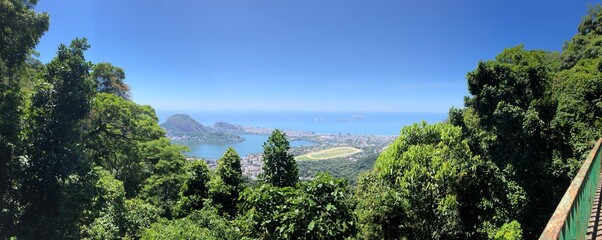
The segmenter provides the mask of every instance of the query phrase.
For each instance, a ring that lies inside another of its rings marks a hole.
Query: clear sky
[[[107,61],[125,69],[127,83],[131,86],[134,101],[152,106],[160,110],[245,110],[447,112],[451,106],[462,106],[466,90],[466,73],[475,69],[478,61],[491,59],[505,48],[523,43],[527,49],[560,50],[563,43],[575,34],[581,17],[586,14],[587,5],[598,1],[570,0],[455,1],[365,0],[214,0],[210,1],[188,0],[40,0],[35,10],[49,12],[51,19],[50,30],[45,34],[37,48],[43,62],[47,62],[54,56],[59,43],[69,43],[74,37],[87,37],[92,47],[87,53],[87,59],[93,62]]]

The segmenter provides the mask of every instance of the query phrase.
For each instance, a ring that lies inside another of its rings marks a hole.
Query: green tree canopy
[[[285,133],[277,129],[275,129],[263,145],[264,150],[263,155],[263,177],[266,182],[278,187],[293,186],[298,182],[298,168],[295,159],[289,152],[290,146]]]
[[[49,16],[44,13],[37,13],[33,10],[37,1],[0,1],[0,239],[5,239],[15,233],[17,218],[18,202],[16,188],[19,167],[17,163],[17,157],[22,149],[22,145],[19,139],[19,135],[22,130],[20,119],[22,117],[23,97],[20,86],[23,82],[33,82],[30,76],[23,75],[25,61],[41,37],[47,30],[49,26]]]
[[[577,34],[569,41],[564,44],[562,54],[562,71],[556,73],[551,91],[558,102],[556,116],[552,123],[553,127],[559,131],[565,145],[555,154],[561,159],[569,159],[568,162],[579,162],[584,158],[598,138],[602,137],[602,121],[600,117],[602,113],[602,65],[601,59],[602,55],[602,5],[589,6],[588,14],[584,17],[579,26]],[[558,166],[566,165],[566,161],[555,161]],[[572,166],[571,174],[576,172],[576,167]]]
[[[144,232],[141,239],[162,239],[176,240],[183,239],[216,240],[236,240],[241,239],[242,235],[239,229],[231,222],[223,218],[213,209],[202,209],[204,210],[195,211],[185,218],[170,220],[162,220],[155,223]]]
[[[129,100],[107,93],[98,93],[92,102],[91,114],[87,117],[84,138],[86,156],[93,160],[95,164],[111,171],[116,178],[124,182],[127,196],[131,197],[137,194],[145,179],[149,177],[153,172],[148,170],[156,163],[154,159],[145,157],[145,153],[141,152],[146,144],[165,137],[164,132],[157,123],[158,119],[153,109],[149,106],[141,106]]]
[[[93,239],[116,239],[120,234],[120,222],[122,221],[125,202],[125,193],[123,183],[115,179],[108,171],[104,170],[100,167],[95,167],[92,172],[88,177],[92,177],[95,181],[93,189],[94,196],[90,202],[89,212],[85,213],[88,223],[82,226],[83,237],[87,237]]]
[[[129,99],[131,95],[129,86],[125,82],[125,71],[121,68],[113,66],[111,63],[105,62],[104,62],[93,65],[92,77],[95,81],[97,87],[97,91],[101,93],[109,93],[121,97],[125,99]]]
[[[180,199],[176,207],[178,215],[184,216],[195,210],[199,210],[203,208],[205,200],[209,197],[209,189],[210,173],[206,162],[202,160],[197,160],[188,164],[186,171],[186,178],[184,183],[181,188],[180,195]]]
[[[150,176],[145,180],[139,195],[140,196],[160,209],[162,216],[171,218],[176,204],[179,199],[180,190],[185,181],[186,177],[185,173],[186,159],[182,154],[186,149],[185,147],[171,144],[169,139],[165,138],[160,139],[147,142],[141,144],[140,158],[145,159],[149,163],[151,163]]]
[[[49,18],[48,14],[35,12],[34,8],[37,3],[35,0],[5,0],[0,2],[0,26],[3,26],[0,30],[0,63],[1,69],[9,71],[24,63],[31,50],[35,47],[44,33],[48,30],[49,24]]]
[[[28,113],[30,122],[27,151],[30,155],[24,171],[24,179],[21,190],[25,206],[21,224],[24,233],[33,238],[59,238],[71,234],[64,224],[69,225],[70,218],[75,216],[61,216],[60,209],[65,197],[61,194],[65,189],[65,184],[72,182],[74,178],[81,177],[90,171],[90,165],[84,158],[81,146],[82,122],[89,112],[91,99],[93,94],[92,82],[89,76],[89,72],[91,64],[84,59],[84,51],[90,47],[85,39],[75,39],[69,46],[61,45],[55,58],[47,65],[44,80],[32,97],[32,102]]]
[[[243,187],[242,171],[241,166],[241,160],[237,152],[232,147],[231,146],[217,162],[217,168],[216,175],[212,180],[210,184],[210,193],[213,203],[217,205],[218,209],[222,212],[226,213],[231,217],[236,216],[238,199]]]
[[[594,6],[589,6],[588,13],[582,20],[579,25],[577,34],[569,41],[565,42],[562,51],[562,69],[569,69],[576,65],[581,59],[595,59],[602,56],[602,47],[601,43],[602,39],[602,6],[598,4]]]
[[[501,173],[493,166],[488,165],[470,151],[467,141],[463,140],[461,128],[441,123],[428,126],[425,122],[403,128],[399,137],[380,155],[375,164],[373,172],[363,176],[356,191],[358,206],[356,211],[361,225],[360,238],[375,238],[397,239],[403,237],[411,239],[448,239],[485,238],[513,216],[509,213],[495,208],[512,208],[510,197],[517,194],[506,187],[506,182],[495,175]],[[502,182],[496,185],[499,189],[485,189],[481,181],[491,184]],[[513,206],[523,204],[518,202]]]
[[[229,147],[222,157],[217,161],[217,175],[222,179],[225,184],[232,186],[240,186],[242,183],[242,176],[241,159],[237,152],[231,147]]]
[[[356,220],[349,200],[350,196],[346,189],[346,181],[332,178],[329,174],[320,174],[312,181],[300,183],[297,188],[291,187],[279,187],[267,184],[262,185],[257,189],[246,191],[244,195],[243,209],[245,214],[241,219],[248,224],[243,226],[243,232],[249,236],[262,239],[343,239],[354,236],[356,232]]]
[[[465,99],[466,110],[459,115],[453,117],[452,123],[463,127],[464,134],[471,143],[471,148],[485,159],[494,163],[502,170],[510,181],[515,182],[526,192],[528,201],[524,205],[517,219],[525,229],[525,237],[531,238],[538,234],[549,218],[546,213],[554,210],[570,179],[573,163],[558,155],[563,152],[565,141],[561,137],[557,129],[551,124],[556,116],[557,102],[551,90],[555,71],[559,69],[557,55],[539,50],[526,50],[521,46],[506,49],[496,57],[494,61],[480,62],[475,70],[467,74],[470,96]]]

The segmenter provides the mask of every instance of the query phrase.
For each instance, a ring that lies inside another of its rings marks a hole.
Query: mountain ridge
[[[216,122],[213,127],[206,126],[192,118],[192,117],[186,114],[175,114],[169,117],[168,117],[166,121],[160,125],[166,132],[168,137],[173,141],[191,141],[211,143],[234,143],[244,141],[244,138],[234,133],[240,132],[240,129],[233,124],[225,122]]]

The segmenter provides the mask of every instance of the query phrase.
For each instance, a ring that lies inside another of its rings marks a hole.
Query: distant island
[[[213,127],[205,126],[192,118],[191,116],[184,114],[176,114],[169,117],[161,126],[166,132],[168,137],[173,141],[190,141],[206,143],[235,143],[244,141],[246,139],[236,134],[241,132],[241,129],[237,126],[233,124],[225,122],[218,122],[213,125]]]

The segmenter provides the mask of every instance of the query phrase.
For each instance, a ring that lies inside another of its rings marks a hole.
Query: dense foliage
[[[180,190],[180,199],[176,206],[176,211],[179,216],[184,216],[188,213],[194,210],[199,210],[203,208],[205,199],[208,199],[209,189],[208,184],[210,180],[208,165],[202,161],[195,161],[188,166],[186,179]]]
[[[217,162],[216,175],[210,185],[210,192],[213,202],[222,213],[227,213],[230,217],[234,217],[237,212],[237,206],[240,194],[243,188],[243,182],[241,164],[241,160],[238,154],[231,146]]]
[[[359,203],[356,211],[362,228],[361,237],[368,239],[376,238],[380,236],[390,239],[406,236],[412,239],[449,239],[484,238],[495,234],[496,228],[513,218],[513,210],[522,202],[515,202],[522,197],[520,191],[516,192],[508,187],[501,171],[481,159],[470,151],[467,141],[462,139],[461,128],[442,123],[431,125],[423,123],[403,128],[400,136],[380,155],[374,166],[374,170],[361,178],[356,194]]]
[[[90,46],[85,39],[74,39],[70,45],[60,45],[55,58],[45,64],[37,60],[32,50],[49,26],[49,16],[33,11],[36,0],[0,0],[0,239],[198,239],[508,239],[535,238],[542,229],[594,141],[602,136],[602,6],[591,7],[574,37],[566,42],[561,53],[525,49],[522,45],[506,49],[493,60],[479,62],[475,70],[467,74],[469,96],[465,98],[465,108],[450,110],[448,123],[427,124],[421,123],[403,128],[399,137],[378,156],[368,156],[355,162],[340,160],[303,162],[302,180],[285,134],[276,129],[264,144],[264,174],[256,186],[244,186],[240,156],[230,147],[212,171],[204,161],[188,161],[182,154],[187,148],[171,143],[157,122],[158,118],[152,108],[134,103],[125,80],[125,70],[106,62],[93,64],[85,59],[85,52]],[[365,170],[353,191],[342,177],[357,181],[350,173]],[[315,170],[331,169],[335,176]]]
[[[61,45],[55,58],[48,64],[42,80],[31,97],[31,103],[28,109],[28,118],[25,145],[25,149],[27,161],[22,165],[21,174],[21,188],[22,203],[21,227],[31,238],[43,238],[47,236],[54,238],[60,238],[74,234],[79,230],[70,224],[79,218],[77,210],[83,207],[84,202],[78,201],[70,201],[73,196],[64,194],[69,190],[81,187],[78,180],[90,171],[90,165],[83,156],[83,149],[80,147],[83,121],[90,111],[90,103],[93,93],[92,82],[89,76],[90,63],[86,62],[84,58],[84,52],[89,46],[85,39],[75,39],[70,46]]]
[[[263,145],[264,149],[263,158],[263,175],[262,177],[266,182],[278,187],[293,186],[298,182],[298,168],[293,155],[289,153],[290,147],[288,140],[286,138],[286,134],[277,129],[269,136],[267,141]]]
[[[18,162],[19,157],[24,151],[21,132],[23,128],[21,120],[23,113],[24,98],[21,88],[21,78],[24,74],[27,57],[49,26],[49,18],[47,14],[36,13],[33,9],[35,2],[8,1],[0,1],[0,124],[0,238],[5,238],[15,233],[15,224],[18,220],[17,210],[20,194],[16,189],[19,184],[18,178],[20,169]]]
[[[100,93],[107,93],[127,99],[131,98],[130,97],[129,86],[124,82],[125,78],[125,73],[123,69],[118,67],[113,66],[111,63],[104,62],[96,64],[93,68],[92,77],[95,81],[97,90]]]
[[[97,165],[111,171],[117,179],[124,182],[126,192],[129,197],[137,194],[146,179],[153,173],[152,167],[157,159],[144,150],[148,147],[164,138],[164,131],[156,124],[158,120],[151,106],[141,106],[113,94],[103,93],[98,93],[92,102],[92,110],[86,121],[86,130],[83,140],[87,157]]]
[[[450,123],[462,127],[464,137],[468,140],[471,150],[494,164],[503,171],[505,177],[526,193],[525,200],[517,211],[516,219],[521,223],[526,238],[534,238],[543,228],[578,168],[595,141],[602,136],[601,126],[602,106],[602,87],[600,61],[602,54],[599,50],[602,22],[599,21],[602,16],[602,6],[591,7],[579,27],[579,31],[572,40],[566,43],[561,54],[536,50],[525,50],[522,45],[505,50],[493,60],[479,63],[477,69],[467,75],[470,96],[465,99],[466,109],[451,109],[450,114]]]
[[[323,174],[311,181],[301,183],[296,187],[281,187],[265,184],[256,189],[245,192],[243,207],[244,214],[243,219],[247,225],[244,229],[249,236],[262,239],[342,239],[353,236],[356,230],[356,220],[349,202],[350,194],[346,193],[346,181],[332,178],[329,174]]]

